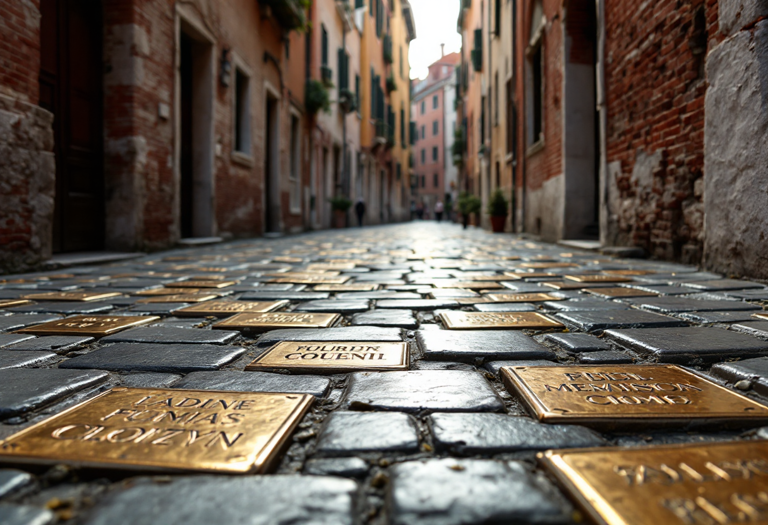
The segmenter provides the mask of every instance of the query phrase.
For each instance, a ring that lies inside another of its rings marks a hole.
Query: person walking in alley
[[[434,209],[437,222],[440,223],[442,220],[444,209],[443,201],[439,200],[436,204]]]
[[[363,227],[363,218],[366,211],[366,206],[364,200],[361,198],[359,198],[355,206],[355,212],[357,216],[359,227]]]

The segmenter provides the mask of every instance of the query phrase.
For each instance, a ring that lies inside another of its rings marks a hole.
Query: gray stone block
[[[23,342],[14,344],[5,348],[8,350],[51,351],[62,354],[78,348],[95,340],[93,337],[73,336],[49,336],[30,338],[25,337]]]
[[[628,355],[619,351],[608,350],[606,351],[601,351],[581,353],[577,355],[577,361],[582,364],[628,364],[633,363],[633,359]]]
[[[503,410],[504,406],[495,391],[480,373],[467,371],[444,370],[389,372],[385,373],[359,372],[351,374],[343,403],[343,408],[355,410],[379,410],[415,413],[426,411],[431,412],[493,412]]]
[[[679,317],[698,324],[731,323],[755,320],[753,319],[751,311],[716,311],[712,312],[684,312],[680,313]]]
[[[368,471],[368,464],[362,459],[353,457],[347,458],[327,458],[313,459],[306,462],[304,469],[304,474],[319,476],[336,476],[354,478],[361,478],[367,475]]]
[[[182,377],[176,374],[147,372],[145,373],[131,373],[118,376],[121,385],[126,387],[137,388],[168,388]]]
[[[17,314],[13,315],[0,316],[0,331],[10,331],[20,329],[25,327],[44,323],[50,321],[59,319],[63,316],[58,315],[40,314]]]
[[[383,453],[410,453],[419,451],[418,433],[415,422],[412,417],[406,414],[391,412],[387,413],[365,412],[335,412],[330,415],[326,421],[323,429],[317,440],[316,453],[321,456],[344,456],[370,452]]]
[[[135,328],[123,331],[116,334],[107,336],[101,339],[102,344],[122,342],[164,344],[225,344],[240,336],[239,332],[233,331],[167,327],[150,326]]]
[[[751,320],[753,321],[743,322],[731,325],[732,329],[737,331],[746,333],[762,339],[768,338],[768,321]]]
[[[678,319],[654,313],[631,309],[627,310],[560,313],[555,316],[558,320],[570,327],[587,332],[593,332],[611,329],[626,328],[648,328],[679,327],[689,325],[685,321]]]
[[[25,367],[32,367],[39,366],[53,362],[57,357],[56,353],[41,351],[14,351],[0,350],[0,369],[18,368]]]
[[[331,385],[330,378],[308,375],[293,375],[275,374],[264,372],[244,372],[227,370],[214,372],[193,372],[174,385],[174,388],[252,392],[271,392],[312,394],[317,397],[324,397],[328,392]]]
[[[589,334],[577,333],[552,333],[544,335],[544,340],[548,341],[556,345],[562,349],[572,353],[593,352],[610,350],[610,346],[603,340]]]
[[[55,369],[22,369],[0,369],[0,417],[9,417],[28,412],[68,396],[86,388],[105,382],[109,376],[106,372],[93,370],[82,371]]]
[[[398,342],[402,341],[400,330],[396,328],[384,328],[372,326],[354,326],[350,327],[344,327],[320,329],[286,329],[269,331],[261,335],[257,340],[258,346],[270,346],[282,341],[303,341],[336,342],[361,341],[370,342]]]
[[[605,336],[620,344],[641,353],[650,355],[660,362],[677,363],[687,363],[694,360],[709,362],[738,357],[755,357],[768,353],[768,343],[754,337],[744,334],[712,327],[685,327],[683,328],[661,328],[652,330],[640,329],[608,330]]]
[[[117,343],[105,346],[93,352],[66,360],[59,365],[60,368],[73,369],[95,369],[119,371],[132,371],[178,373],[186,373],[200,371],[217,370],[236,359],[245,353],[245,349],[236,346],[161,344]]]
[[[316,312],[333,313],[352,314],[366,311],[369,307],[369,300],[350,300],[330,299],[328,300],[317,300],[300,303],[294,310],[298,312]]]
[[[94,314],[108,312],[114,308],[111,304],[96,302],[50,302],[48,303],[42,303],[12,308],[9,311],[20,314],[32,314],[30,313],[45,314],[81,315],[90,314]]]
[[[713,366],[710,373],[716,377],[733,384],[743,380],[749,381],[753,390],[759,394],[764,396],[768,396],[768,357],[762,357],[739,361],[720,363]]]
[[[4,525],[48,525],[53,523],[57,520],[55,514],[48,509],[25,505],[0,504],[0,522]]]
[[[557,366],[558,362],[543,360],[524,360],[520,361],[494,361],[486,363],[481,367],[497,376],[498,376],[501,368],[511,366]]]
[[[626,301],[645,310],[662,313],[721,311],[744,311],[761,310],[760,307],[746,302],[725,300],[704,300],[675,296],[663,297],[632,299]]]
[[[504,414],[447,414],[433,414],[429,419],[429,425],[438,450],[464,455],[475,454],[488,454],[521,451],[541,451],[549,449],[591,447],[601,446],[607,443],[600,435],[589,429],[575,425],[552,425],[537,422],[527,418],[511,416]]]
[[[393,525],[450,525],[503,523],[516,524],[550,523],[570,523],[569,508],[559,501],[553,499],[549,491],[542,488],[542,481],[535,479],[524,463],[486,460],[431,459],[397,464],[391,470],[391,482],[388,487],[388,496],[390,520]]]
[[[351,480],[317,476],[276,475],[231,477],[219,476],[175,477],[164,483],[155,483],[150,479],[136,480],[129,489],[113,491],[92,510],[86,525],[112,525],[126,522],[127,516],[131,525],[209,525],[213,524],[326,525],[351,525],[355,522],[354,513],[357,484]],[[185,503],[181,506],[168,504],[176,501]]]
[[[527,312],[536,311],[537,309],[533,304],[529,303],[481,303],[473,305],[473,309],[480,312]]]
[[[426,299],[404,300],[391,300],[388,299],[376,301],[376,309],[398,309],[423,310],[432,310],[440,308],[455,308],[459,307],[458,303],[454,300],[448,299]]]
[[[417,341],[425,359],[432,360],[473,361],[478,358],[483,360],[546,359],[555,359],[555,354],[549,349],[523,333],[515,331],[483,331],[419,330],[417,334]]]
[[[0,498],[12,493],[32,482],[33,478],[31,474],[20,470],[10,469],[0,469]]]
[[[24,334],[4,334],[0,333],[0,348],[5,348],[26,341],[32,340],[35,336]]]
[[[418,322],[411,310],[394,310],[374,310],[354,315],[351,320],[351,325],[356,326],[367,326],[392,327],[410,329],[418,327]]]

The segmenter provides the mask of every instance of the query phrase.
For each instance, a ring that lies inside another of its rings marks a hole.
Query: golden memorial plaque
[[[289,305],[290,301],[285,300],[273,301],[223,301],[213,301],[186,307],[172,311],[173,315],[180,317],[189,317],[212,316],[221,317],[233,315],[241,313],[261,313],[270,312]]]
[[[589,288],[594,288],[601,287],[601,284],[597,283],[589,283],[583,282],[570,281],[566,282],[544,282],[539,284],[558,290],[577,290]]]
[[[269,468],[314,399],[312,395],[133,388],[121,388],[108,391],[12,435],[0,443],[0,461],[15,463],[57,464],[64,463],[86,467],[138,469],[160,471],[194,471],[239,474],[263,472]]]
[[[289,263],[300,263],[304,260],[303,259],[298,257],[284,256],[279,256],[272,258],[272,262]]]
[[[315,272],[306,271],[304,272],[271,272],[262,274],[265,277],[292,278],[307,279],[322,277],[326,278],[337,277],[341,274],[337,271],[313,271]]]
[[[192,280],[175,282],[164,285],[168,288],[197,288],[204,289],[211,288],[216,289],[225,288],[237,284],[237,281],[226,281],[212,280],[205,279],[207,280]]]
[[[556,301],[560,301],[564,299],[544,293],[524,293],[514,294],[511,293],[507,294],[489,294],[486,296],[494,302],[514,303],[521,302],[533,302]]]
[[[604,270],[603,273],[613,275],[639,276],[648,275],[656,273],[655,271],[647,270]]]
[[[575,423],[603,428],[625,428],[632,423],[644,427],[653,426],[740,425],[754,425],[768,422],[768,407],[675,365],[608,365],[574,366],[518,366],[501,368],[501,375],[508,391],[519,396],[539,421],[550,423]]]
[[[312,291],[321,292],[362,292],[375,291],[379,289],[379,284],[353,283],[351,284],[323,284],[314,286]]]
[[[445,288],[474,289],[502,289],[505,287],[496,282],[478,281],[458,281],[440,282],[442,279],[435,279],[433,283],[435,287],[443,289]]]
[[[307,270],[312,271],[328,271],[349,270],[354,269],[356,265],[353,263],[345,262],[347,263],[313,263],[307,265]]]
[[[143,290],[133,293],[133,295],[144,296],[156,296],[177,295],[200,294],[205,294],[207,295],[214,294],[218,296],[222,293],[214,289],[184,288],[152,288],[154,289]]]
[[[196,293],[194,294],[164,295],[158,296],[152,296],[136,301],[137,304],[166,303],[196,303],[208,301],[218,298],[218,294],[207,295],[200,293]]]
[[[516,280],[521,280],[535,278],[535,279],[552,277],[553,278],[557,277],[557,274],[546,272],[532,272],[528,273],[518,272],[505,272],[504,275],[509,278]]]
[[[2,299],[0,302],[0,308],[8,308],[28,305],[33,304],[32,301],[24,299]]]
[[[119,316],[97,315],[82,315],[51,321],[17,330],[14,333],[26,333],[36,335],[77,335],[99,337],[109,335],[126,329],[148,324],[162,318],[155,316]]]
[[[574,263],[558,262],[532,262],[530,263],[524,263],[520,264],[520,267],[530,269],[545,269],[562,268],[577,267],[578,265]]]
[[[541,464],[551,473],[595,523],[603,525],[693,525],[768,524],[768,440],[741,440],[732,442],[619,448],[550,450],[537,456]]]
[[[282,312],[278,313],[241,313],[214,324],[211,328],[220,329],[232,329],[259,332],[287,328],[327,328],[332,326],[342,317],[340,314]]]
[[[348,276],[340,277],[322,277],[321,275],[315,274],[315,276],[299,277],[276,277],[265,282],[269,283],[300,284],[344,284],[352,278]]]
[[[122,296],[122,294],[117,292],[48,292],[44,293],[23,294],[20,298],[25,299],[39,301],[73,301],[86,302],[97,301]]]
[[[316,372],[339,373],[354,370],[380,370],[387,371],[408,369],[408,343],[350,342],[297,342],[283,341],[273,346],[247,366],[245,370],[252,371],[282,369],[304,372]]]
[[[447,328],[453,330],[492,329],[530,329],[563,327],[562,324],[541,314],[533,312],[470,312],[450,311],[440,313],[440,317]]]
[[[581,283],[617,283],[632,282],[633,278],[613,275],[565,275],[564,278],[568,280],[575,281]]]
[[[621,287],[611,287],[609,288],[589,288],[585,290],[587,293],[614,298],[628,298],[645,297],[658,296],[658,293],[631,288]]]

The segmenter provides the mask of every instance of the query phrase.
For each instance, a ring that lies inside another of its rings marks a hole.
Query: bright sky
[[[411,78],[425,78],[428,73],[428,66],[440,58],[441,54],[440,44],[445,42],[445,53],[458,52],[461,47],[461,37],[456,31],[460,0],[410,0],[415,20],[417,38],[411,42],[409,56],[411,68]]]

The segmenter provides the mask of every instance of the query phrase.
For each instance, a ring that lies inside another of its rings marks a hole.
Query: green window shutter
[[[482,29],[476,29],[474,32],[474,48],[472,51],[472,60],[475,71],[482,71],[483,58],[482,35]]]
[[[348,89],[349,87],[349,80],[348,57],[343,48],[339,48],[338,53],[338,86],[339,90]]]
[[[356,74],[355,79],[355,94],[358,112],[361,104],[360,97],[360,76]]]
[[[356,10],[358,8],[364,7],[364,0],[355,0],[355,6]]]
[[[328,65],[328,33],[324,25],[321,28],[321,57],[322,65]]]

